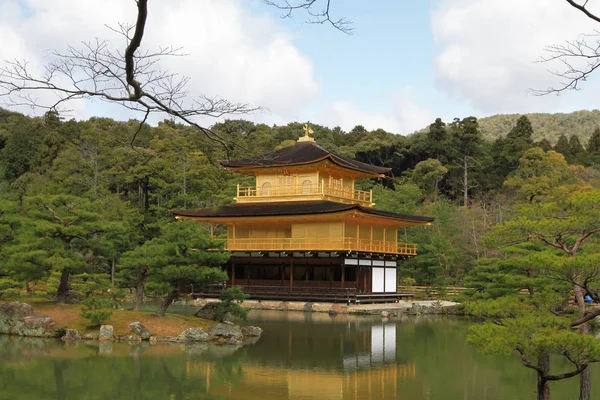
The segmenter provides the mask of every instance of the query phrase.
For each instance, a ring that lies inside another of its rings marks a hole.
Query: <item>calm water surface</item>
[[[535,399],[535,375],[521,365],[516,357],[492,357],[479,354],[464,342],[469,322],[460,319],[415,317],[386,322],[376,319],[301,313],[253,312],[249,321],[265,329],[261,339],[253,345],[237,349],[229,346],[129,345],[107,343],[100,346],[90,343],[66,344],[59,341],[0,336],[0,400],[51,399],[68,400],[125,399],[225,399],[313,400],[345,399],[470,400]],[[560,400],[578,399],[578,379],[552,384],[553,398]],[[594,400],[600,400],[600,368],[594,366]]]

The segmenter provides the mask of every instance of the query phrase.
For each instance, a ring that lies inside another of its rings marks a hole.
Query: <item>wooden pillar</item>
[[[308,260],[305,264],[305,282],[308,282],[308,274],[309,276],[308,267]]]
[[[231,286],[234,286],[235,284],[235,262],[233,257],[231,260]]]
[[[343,288],[345,284],[345,267],[342,263],[341,270],[341,287]]]
[[[330,287],[333,287],[333,263],[330,263],[330,268],[328,269],[329,273],[328,272],[329,277]]]
[[[236,237],[235,224],[232,224],[232,239],[233,239],[232,243],[233,249],[237,249],[238,247],[236,243]]]
[[[290,288],[293,287],[293,258],[290,258],[290,279],[289,284]]]

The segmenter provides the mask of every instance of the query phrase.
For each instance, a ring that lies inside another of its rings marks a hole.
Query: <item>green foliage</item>
[[[215,320],[223,322],[225,319],[227,314],[243,319],[244,321],[247,320],[247,316],[250,309],[249,308],[245,308],[240,305],[248,296],[243,292],[242,288],[236,286],[234,287],[226,288],[221,293],[219,302],[215,311]]]
[[[439,190],[439,185],[443,178],[448,173],[448,169],[440,163],[440,161],[436,159],[428,159],[419,163],[418,163],[413,171],[411,178],[424,192],[433,195],[433,200],[437,201]]]
[[[163,225],[159,236],[145,242],[131,251],[125,253],[122,258],[122,269],[120,276],[124,282],[136,282],[140,266],[148,267],[148,278],[154,292],[164,292],[167,287],[170,296],[178,296],[179,292],[193,288],[201,288],[214,283],[227,281],[227,274],[220,268],[230,256],[222,251],[206,251],[210,249],[218,249],[218,244],[209,241],[207,228],[193,221],[175,221]]]
[[[95,296],[87,299],[83,302],[84,307],[82,309],[80,315],[82,317],[90,320],[91,326],[96,327],[101,325],[108,320],[108,319],[112,314],[112,312],[106,309],[112,306],[110,299],[103,297],[99,297]]]
[[[591,154],[594,155],[600,155],[600,128],[596,128],[590,138],[588,142],[586,150]]]

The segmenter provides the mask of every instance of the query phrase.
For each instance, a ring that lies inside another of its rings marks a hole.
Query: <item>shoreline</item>
[[[240,306],[254,310],[292,311],[337,314],[362,315],[380,315],[384,317],[395,315],[449,314],[454,315],[461,315],[460,303],[440,300],[406,301],[400,301],[396,303],[362,304],[354,304],[348,305],[340,303],[263,300],[245,300]],[[220,301],[217,299],[196,299],[180,305],[196,307],[201,307],[205,304]]]
[[[45,338],[57,338],[67,342],[76,341],[122,342],[133,343],[148,342],[152,344],[163,343],[209,343],[235,345],[242,345],[254,342],[259,338],[262,332],[261,328],[247,325],[243,326],[230,323],[220,323],[200,318],[168,314],[164,317],[153,317],[148,313],[135,312],[113,309],[107,321],[98,326],[85,326],[85,329],[75,329],[85,320],[78,315],[79,307],[72,305],[61,305],[31,302],[36,305],[35,309],[31,304],[18,301],[0,302],[0,334],[14,336]],[[115,329],[113,322],[118,324]]]

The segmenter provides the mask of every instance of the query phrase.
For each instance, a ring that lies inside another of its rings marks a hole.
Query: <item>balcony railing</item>
[[[251,201],[258,201],[262,199],[266,199],[273,200],[278,197],[319,197],[324,199],[343,200],[347,200],[364,205],[372,205],[372,191],[364,191],[338,187],[331,186],[323,182],[319,185],[295,185],[275,186],[267,188],[245,187],[237,186],[237,195],[236,197],[238,202]]]
[[[347,237],[345,238],[264,238],[234,239],[225,239],[225,249],[229,251],[357,251],[372,252],[405,255],[411,255],[413,256],[417,254],[416,244],[380,240],[360,239]]]

